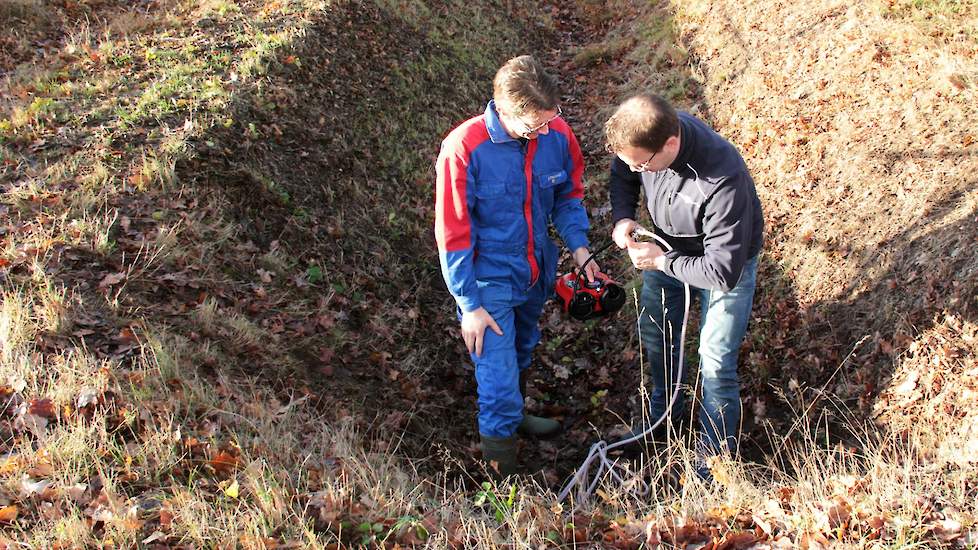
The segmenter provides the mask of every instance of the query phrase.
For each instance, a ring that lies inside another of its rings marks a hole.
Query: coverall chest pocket
[[[559,169],[557,170],[548,170],[533,175],[537,188],[536,197],[544,213],[549,213],[553,208],[558,190],[560,185],[564,183],[569,179],[566,170]]]
[[[474,215],[483,226],[490,226],[510,223],[520,214],[519,201],[519,194],[515,189],[515,185],[506,181],[496,180],[475,182],[474,191],[476,197]]]

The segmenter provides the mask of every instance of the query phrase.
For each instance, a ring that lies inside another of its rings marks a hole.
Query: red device
[[[556,293],[563,303],[563,310],[575,319],[582,321],[611,314],[619,310],[624,305],[626,294],[622,286],[605,274],[600,272],[596,273],[594,281],[589,283],[584,275],[576,271],[563,275],[557,279],[555,287]]]

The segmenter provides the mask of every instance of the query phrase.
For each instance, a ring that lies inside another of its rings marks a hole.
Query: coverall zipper
[[[529,291],[537,281],[539,279],[540,269],[535,257],[535,243],[533,233],[532,203],[533,193],[532,161],[537,147],[536,140],[528,140],[524,143],[521,143],[521,150],[523,158],[525,184],[525,197],[523,205],[524,216],[527,226],[528,237],[527,246],[527,259],[530,270],[530,281],[525,290]],[[533,275],[536,270],[536,276]]]

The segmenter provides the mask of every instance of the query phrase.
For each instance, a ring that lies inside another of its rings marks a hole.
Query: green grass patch
[[[955,40],[962,37],[970,41],[978,41],[978,0],[892,0],[885,3],[884,14],[894,18],[904,19],[913,23],[923,29],[927,33],[944,40]]]

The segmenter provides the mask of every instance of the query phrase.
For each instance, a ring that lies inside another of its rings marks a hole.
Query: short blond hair
[[[515,116],[519,116],[529,112],[555,110],[559,103],[559,92],[556,79],[545,71],[541,63],[528,54],[509,59],[497,72],[493,82],[493,93],[496,106]]]
[[[658,152],[670,137],[679,135],[679,122],[677,113],[668,101],[657,95],[650,93],[643,93],[631,97],[621,104],[605,124],[605,134],[607,147],[610,152],[619,152],[625,147],[640,147],[652,152]]]

